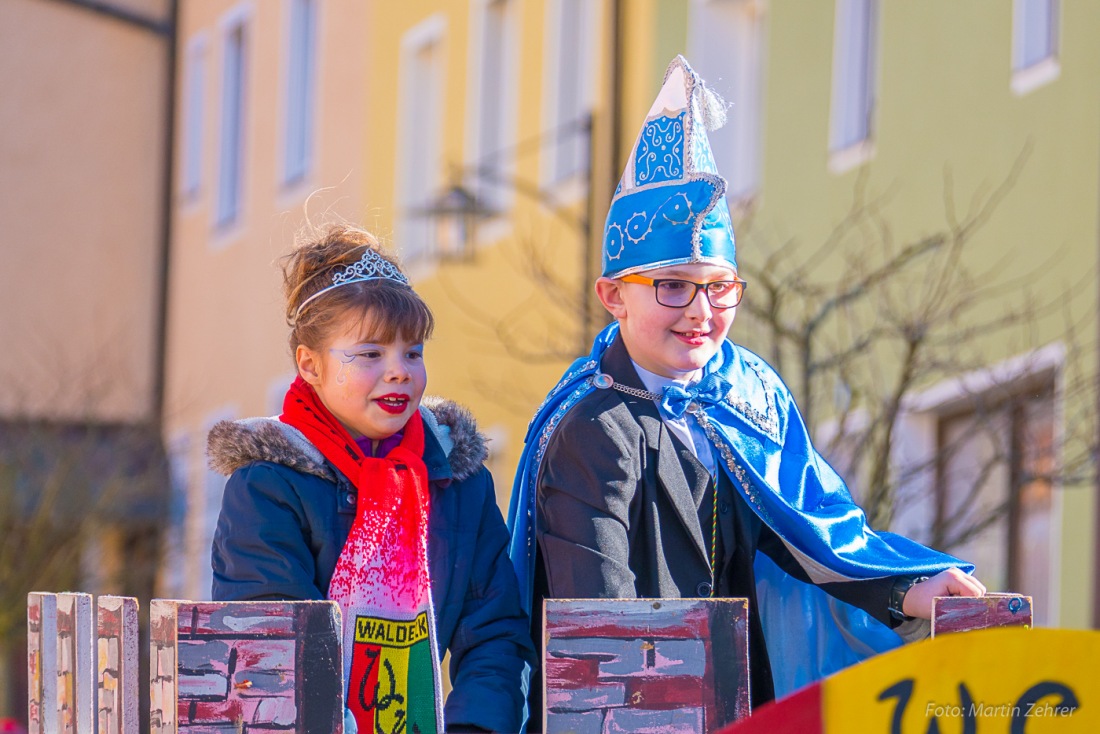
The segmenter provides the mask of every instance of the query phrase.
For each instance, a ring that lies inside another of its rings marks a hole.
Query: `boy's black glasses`
[[[654,279],[635,274],[620,277],[625,282],[653,285],[655,291],[656,301],[661,305],[674,308],[686,308],[693,302],[698,292],[703,291],[711,307],[715,309],[726,309],[735,307],[740,303],[747,283],[739,279],[716,281],[701,283],[679,279]]]

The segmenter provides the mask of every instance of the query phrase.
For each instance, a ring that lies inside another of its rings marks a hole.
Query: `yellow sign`
[[[1100,676],[1096,675],[1100,651],[1100,632],[1011,628],[1001,628],[945,636],[907,646],[848,669],[823,681],[821,697],[825,732],[851,731],[898,734],[929,732],[971,734],[1000,731],[1006,734],[1042,734],[1046,732],[1100,732]]]

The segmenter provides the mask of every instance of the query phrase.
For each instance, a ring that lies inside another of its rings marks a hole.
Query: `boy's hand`
[[[905,595],[902,605],[904,614],[908,616],[931,619],[933,598],[939,596],[983,597],[987,590],[980,581],[956,568],[951,568],[911,587]]]

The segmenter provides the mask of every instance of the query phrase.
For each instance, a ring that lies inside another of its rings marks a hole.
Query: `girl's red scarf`
[[[360,474],[373,462],[401,461],[413,467],[414,473],[418,467],[423,486],[427,485],[426,470],[422,459],[424,448],[423,422],[418,413],[413,416],[405,427],[403,441],[384,458],[372,459],[365,456],[347,430],[323,404],[313,387],[297,376],[284,398],[282,421],[298,429],[324,456],[332,464],[361,491],[363,484]]]
[[[357,489],[357,515],[328,587],[328,598],[339,603],[344,619],[344,668],[347,702],[361,732],[390,731],[442,732],[442,700],[427,556],[427,533],[429,501],[427,471],[423,460],[424,426],[418,411],[406,423],[400,444],[382,458],[366,457],[343,425],[325,407],[314,389],[299,376],[286,394],[281,421],[298,429]]]

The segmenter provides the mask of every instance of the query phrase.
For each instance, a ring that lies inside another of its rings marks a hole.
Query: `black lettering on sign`
[[[1025,734],[1026,724],[1029,719],[1061,717],[1072,715],[1080,706],[1074,691],[1063,683],[1054,681],[1042,681],[1030,687],[1019,697],[1013,710],[1010,734]],[[1041,703],[1045,698],[1056,695],[1060,697],[1058,703]]]
[[[909,678],[901,680],[884,690],[878,695],[877,700],[884,701],[893,698],[897,699],[891,723],[890,734],[902,734],[901,726],[905,710],[911,698],[914,685],[914,679]]]
[[[897,700],[891,722],[890,734],[902,734],[902,724],[905,712],[911,700],[914,687],[914,679],[904,679],[883,690],[878,697],[879,702],[893,698]],[[959,683],[958,690],[960,703],[958,707],[937,707],[947,709],[951,714],[961,717],[963,721],[962,734],[976,734],[977,726],[974,701],[965,683]],[[930,705],[924,714],[930,719],[926,734],[940,734],[939,717],[932,713],[933,709]]]

